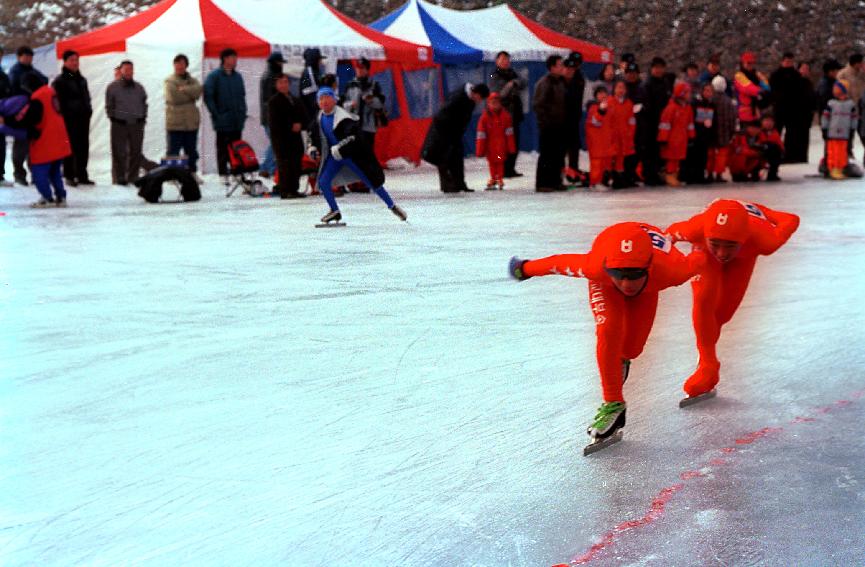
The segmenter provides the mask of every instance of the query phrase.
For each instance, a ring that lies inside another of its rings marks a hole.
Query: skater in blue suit
[[[332,190],[335,185],[346,185],[359,181],[371,189],[388,207],[397,217],[404,221],[408,218],[405,212],[395,204],[383,186],[385,179],[384,173],[371,147],[366,143],[361,135],[361,124],[357,116],[338,106],[335,92],[331,88],[323,87],[318,90],[318,103],[320,110],[316,120],[316,127],[312,129],[313,146],[319,151],[322,157],[319,169],[318,179],[319,189],[324,196],[330,208],[330,212],[321,219],[322,223],[335,223],[340,221],[342,217]]]

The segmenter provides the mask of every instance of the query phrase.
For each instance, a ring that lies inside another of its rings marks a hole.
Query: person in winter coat
[[[826,109],[822,112],[821,125],[826,146],[826,167],[831,178],[837,180],[846,178],[844,172],[848,164],[848,147],[850,138],[857,129],[859,120],[857,104],[849,98],[850,87],[848,81],[838,80],[835,85],[833,92],[834,98],[827,103]]]
[[[737,111],[732,100],[727,94],[727,83],[723,76],[718,75],[712,81],[713,95],[715,140],[709,144],[706,168],[708,178],[717,183],[722,183],[727,181],[723,176],[728,164],[733,139],[736,133],[737,117]]]
[[[385,177],[372,148],[366,144],[361,134],[361,125],[358,117],[337,105],[336,93],[330,87],[322,87],[317,91],[320,109],[312,132],[313,147],[320,151],[321,161],[318,177],[318,185],[330,208],[329,212],[321,218],[322,223],[340,222],[342,216],[332,190],[335,185],[348,185],[356,181],[361,181],[375,193],[401,221],[408,220],[405,211],[395,204],[384,187]]]
[[[445,193],[472,192],[466,185],[464,175],[464,161],[463,136],[470,122],[476,106],[490,96],[487,85],[466,83],[462,88],[450,94],[445,105],[440,108],[433,118],[422,148],[422,158],[438,168],[440,190]]]
[[[865,65],[863,65],[863,55],[860,53],[855,53],[850,56],[847,66],[840,70],[837,76],[838,80],[843,80],[849,82],[849,90],[848,97],[856,104],[865,94]],[[851,158],[853,157],[853,136],[849,142],[848,153]],[[864,146],[865,144],[865,138],[861,138]]]
[[[645,96],[643,101],[642,108],[637,114],[637,149],[642,165],[642,172],[645,183],[650,186],[663,185],[664,181],[659,177],[661,166],[660,146],[658,140],[659,125],[661,120],[661,116],[671,97],[676,76],[667,72],[666,61],[660,57],[655,57],[651,63],[650,75],[644,83],[643,88]]]
[[[842,68],[841,64],[834,58],[830,58],[825,61],[823,65],[823,76],[818,84],[816,92],[817,100],[817,111],[821,116],[829,101],[833,99],[833,92],[835,83],[836,83],[838,74]]]
[[[106,113],[111,123],[112,179],[115,184],[124,186],[137,180],[140,172],[144,131],[148,110],[147,95],[143,86],[134,80],[134,67],[131,61],[126,60],[120,64],[120,78],[111,83],[106,90]]]
[[[371,62],[365,58],[361,58],[355,67],[356,75],[349,83],[340,104],[350,112],[359,116],[361,120],[362,135],[369,146],[375,148],[375,138],[378,128],[386,126],[388,122],[385,111],[385,104],[386,98],[379,83],[370,77]]]
[[[164,87],[167,139],[168,137],[168,155],[178,156],[182,150],[188,158],[189,171],[196,173],[198,156],[197,143],[200,124],[200,117],[197,102],[201,97],[203,89],[199,81],[188,72],[189,61],[185,55],[179,54],[173,59],[174,73],[165,80]]]
[[[89,157],[89,134],[92,111],[91,99],[87,81],[80,73],[79,54],[74,51],[68,50],[63,53],[63,65],[60,75],[55,78],[52,84],[57,96],[65,123],[71,146],[72,153],[66,160],[63,168],[66,181],[72,186],[83,185],[94,185],[87,172]]]
[[[799,75],[798,80],[788,102],[790,114],[790,118],[786,126],[786,133],[784,141],[785,147],[785,163],[807,163],[810,140],[810,130],[812,126],[817,103],[815,89],[810,77],[810,64],[801,61],[797,70]]]
[[[308,116],[314,116],[319,112],[317,96],[318,89],[322,86],[321,81],[321,64],[326,59],[318,48],[306,48],[303,53],[303,57],[305,65],[300,81],[300,92],[301,98]]]
[[[0,133],[0,187],[8,187],[13,184],[5,179],[6,145],[6,139],[4,134]],[[11,95],[11,85],[8,76],[0,65],[0,100],[7,98]],[[3,49],[0,45],[0,61],[2,61],[3,53]]]
[[[564,78],[566,86],[565,110],[566,108],[567,164],[565,171],[565,176],[569,183],[576,183],[584,178],[584,174],[580,171],[579,160],[582,147],[582,134],[583,104],[585,88],[585,78],[581,70],[582,60],[582,54],[573,51],[564,61]]]
[[[588,107],[589,102],[594,101],[594,93],[598,86],[604,86],[609,96],[612,94],[614,83],[616,79],[616,66],[612,63],[606,63],[603,67],[596,80],[586,82],[583,99],[584,101],[584,107]]]
[[[764,117],[768,124],[766,129],[761,128],[761,123],[757,121],[746,123],[740,133],[736,135],[731,151],[729,166],[733,181],[739,182],[750,181],[760,181],[760,171],[768,165],[771,170],[766,181],[779,181],[780,179],[777,174],[779,166],[783,157],[783,142],[777,132],[771,127],[771,117]]]
[[[766,182],[778,182],[782,180],[778,175],[779,168],[783,160],[785,149],[783,141],[775,125],[774,117],[770,114],[764,114],[760,122],[761,133],[760,140],[764,148],[763,154],[764,160],[764,166],[768,167]]]
[[[789,124],[794,120],[793,114],[795,106],[797,92],[800,87],[801,77],[795,67],[794,53],[786,52],[783,56],[779,67],[770,76],[769,81],[773,111],[777,130],[783,135],[787,134]]]
[[[673,97],[663,112],[659,123],[658,140],[661,145],[661,156],[666,162],[666,183],[671,186],[676,187],[681,185],[678,176],[680,161],[686,158],[689,141],[695,137],[694,112],[688,101],[690,96],[690,89],[686,83],[677,83],[674,88]]]
[[[634,186],[634,180],[627,175],[625,167],[626,160],[635,154],[635,146],[634,142],[636,126],[636,120],[634,112],[634,104],[627,96],[627,87],[624,81],[616,80],[612,96],[608,98],[607,119],[612,130],[612,161],[611,165],[612,185],[614,189],[625,188]]]
[[[768,106],[771,88],[765,75],[755,69],[757,61],[756,55],[752,52],[744,52],[740,59],[740,70],[734,75],[734,87],[737,95],[739,120],[743,122],[748,122],[759,120],[762,110]]]
[[[488,82],[489,90],[499,94],[504,108],[510,115],[513,123],[515,144],[518,150],[509,155],[505,161],[504,178],[514,178],[523,176],[515,168],[519,150],[520,140],[520,127],[524,119],[524,115],[522,99],[522,92],[526,89],[527,83],[511,68],[511,55],[506,51],[500,51],[496,57],[496,68],[490,75]]]
[[[625,84],[628,98],[633,104],[633,108],[636,124],[633,135],[634,153],[625,157],[625,173],[624,177],[626,186],[636,186],[640,178],[637,172],[637,169],[640,159],[639,153],[637,153],[637,143],[641,138],[639,114],[642,110],[644,101],[646,97],[644,87],[640,80],[640,71],[639,66],[633,62],[627,64],[624,72]]]
[[[706,84],[701,87],[697,98],[693,103],[695,135],[693,141],[688,145],[687,154],[680,175],[680,179],[687,184],[702,184],[710,182],[706,175],[707,164],[710,147],[714,145],[717,137],[716,131],[717,129],[715,117],[714,90],[711,84]]]
[[[10,95],[29,94],[23,86],[25,78],[29,75],[34,75],[40,80],[42,85],[48,84],[48,80],[41,72],[34,68],[32,64],[34,53],[30,46],[21,46],[16,50],[17,63],[11,67],[8,77],[10,82]],[[13,142],[12,158],[14,179],[19,185],[27,186],[27,172],[24,165],[28,162],[29,141],[16,138]]]
[[[550,192],[564,189],[562,182],[562,171],[564,167],[568,141],[567,116],[567,89],[564,79],[564,65],[562,56],[552,55],[547,58],[546,63],[548,73],[536,83],[532,103],[539,131],[539,155],[537,163],[535,187],[537,192]]]
[[[503,107],[500,95],[494,91],[487,99],[486,108],[478,122],[476,137],[476,153],[478,157],[487,157],[490,173],[490,179],[486,185],[487,190],[500,190],[504,189],[505,165],[508,156],[516,152],[516,148],[513,124],[509,113]]]
[[[62,167],[64,158],[71,154],[71,147],[55,90],[46,84],[36,74],[28,74],[21,79],[21,89],[26,93],[31,93],[28,103],[20,108],[15,117],[10,117],[11,126],[27,133],[23,138],[28,141],[30,165],[33,181],[40,194],[40,199],[31,205],[34,208],[45,208],[51,206],[66,207],[66,193],[63,181]],[[21,135],[16,135],[16,139],[21,139]]]
[[[700,98],[701,89],[704,82],[700,80],[700,75],[699,66],[694,62],[688,62],[682,70],[683,74],[682,81],[689,85],[691,96],[689,103],[693,105],[697,103]]]
[[[689,242],[692,246],[691,256],[703,255],[704,260],[698,269],[698,276],[691,280],[693,299],[692,317],[699,359],[697,370],[682,385],[687,396],[693,397],[712,391],[719,381],[720,364],[716,348],[723,326],[731,320],[740,305],[748,287],[758,257],[771,255],[786,243],[799,226],[799,217],[791,213],[769,209],[761,204],[719,199],[715,201],[704,211],[685,221],[673,223],[665,232],[673,242]]]
[[[260,80],[259,87],[259,106],[260,122],[264,129],[269,142],[264,154],[264,158],[260,165],[260,169],[259,174],[265,177],[273,176],[277,166],[274,157],[274,153],[272,147],[271,134],[269,130],[268,103],[276,92],[275,82],[275,78],[283,74],[283,65],[286,61],[280,51],[274,51],[269,56],[267,60],[267,67]]]
[[[275,189],[282,199],[305,197],[299,191],[299,182],[304,149],[302,130],[309,124],[302,102],[290,94],[290,81],[287,74],[273,76],[276,92],[267,103],[268,126],[278,171],[278,184]]]
[[[705,69],[700,73],[699,78],[700,84],[710,83],[718,76],[724,78],[727,87],[725,92],[727,96],[732,98],[734,94],[732,87],[732,82],[723,75],[721,71],[721,53],[713,53],[707,61]]]
[[[588,105],[586,124],[586,142],[590,161],[589,184],[590,190],[603,191],[608,189],[608,183],[611,177],[612,163],[616,149],[615,145],[614,124],[609,112],[609,94],[605,86],[599,84],[595,89],[593,96]]]
[[[229,172],[229,163],[228,146],[233,142],[241,139],[243,130],[247,116],[247,108],[245,88],[242,76],[236,71],[237,61],[237,53],[234,49],[228,48],[221,52],[220,56],[221,66],[209,74],[204,85],[204,101],[209,111],[216,135],[217,166],[219,175],[226,177]]]

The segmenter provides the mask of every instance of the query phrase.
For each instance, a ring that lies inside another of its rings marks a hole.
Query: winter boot
[[[720,363],[705,363],[701,362],[696,370],[686,381],[682,388],[689,397],[695,397],[710,391],[716,386],[719,381],[719,373]]]
[[[31,208],[46,208],[54,206],[53,200],[47,200],[41,197],[39,200],[31,204]]]
[[[671,187],[681,187],[683,184],[679,181],[678,176],[678,172],[674,173],[667,173],[665,177],[666,184]]]
[[[490,179],[487,183],[485,189],[487,191],[497,190],[497,184],[495,180],[494,179]]]
[[[587,432],[592,438],[601,439],[611,436],[619,429],[625,426],[626,420],[626,404],[623,402],[605,402],[600,407],[591,425],[588,427]]]
[[[838,168],[832,168],[829,172],[829,177],[834,180],[841,180],[845,179],[842,169]]]

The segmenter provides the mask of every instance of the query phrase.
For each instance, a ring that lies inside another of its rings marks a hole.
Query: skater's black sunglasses
[[[648,268],[613,268],[605,267],[606,273],[612,278],[620,280],[640,280],[648,275]]]

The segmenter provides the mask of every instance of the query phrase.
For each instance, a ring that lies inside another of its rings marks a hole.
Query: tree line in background
[[[643,69],[654,55],[661,55],[677,68],[692,60],[703,62],[713,53],[720,51],[724,68],[735,68],[740,52],[751,50],[759,53],[762,68],[773,69],[784,51],[793,51],[798,59],[813,62],[817,71],[825,57],[836,57],[844,63],[852,51],[865,51],[865,2],[858,0],[653,0],[636,3],[625,0],[508,0],[511,6],[548,27],[574,37],[610,47],[617,53],[634,52]],[[34,47],[96,28],[155,4],[155,0],[84,2],[77,0],[4,0],[0,5],[0,42],[8,52],[24,42]],[[364,23],[370,23],[402,5],[405,0],[327,0],[339,10]],[[453,9],[475,9],[505,3],[501,0],[439,0],[438,4]],[[507,49],[507,37],[502,37],[502,49]]]

